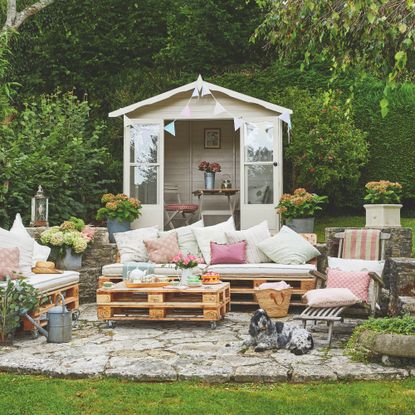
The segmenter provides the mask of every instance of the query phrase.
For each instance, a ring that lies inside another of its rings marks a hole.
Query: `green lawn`
[[[259,415],[263,414],[306,415],[342,414],[365,415],[375,414],[402,415],[414,413],[415,401],[415,378],[397,382],[370,382],[311,384],[300,385],[290,384],[261,385],[241,384],[210,385],[182,382],[170,383],[136,383],[114,379],[94,380],[70,380],[33,376],[0,374],[0,414],[9,415],[106,414],[111,415],[150,414],[240,414]]]
[[[335,227],[339,226],[343,227],[363,227],[365,224],[365,220],[364,216],[324,216],[316,220],[316,224],[315,231],[317,234],[319,242],[324,242],[325,238],[324,231],[326,227]],[[413,232],[413,256],[415,256],[415,218],[402,218],[401,221],[402,226],[412,228]]]

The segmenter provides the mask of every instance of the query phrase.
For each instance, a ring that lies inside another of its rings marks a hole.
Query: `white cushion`
[[[244,240],[247,242],[247,246],[246,255],[247,263],[265,263],[270,262],[269,259],[257,246],[258,243],[267,239],[271,237],[271,235],[268,226],[268,222],[265,220],[259,224],[245,230],[229,232],[226,232],[227,241],[231,243],[236,243]]]
[[[320,308],[332,307],[349,306],[361,302],[361,300],[350,290],[346,288],[326,288],[322,289],[308,290],[302,297],[307,300],[307,305],[311,307]]]
[[[23,274],[23,276],[27,277],[33,274],[31,269],[33,261],[33,249],[34,247],[33,240],[26,237],[24,237],[1,228],[0,229],[0,248],[12,248],[17,247],[20,253],[19,260],[19,272]]]
[[[300,235],[288,227],[284,225],[279,232],[274,236],[256,245],[273,261],[279,264],[303,264],[320,255],[320,252],[311,244]]]
[[[73,271],[64,271],[63,274],[34,274],[27,279],[26,281],[34,287],[43,292],[49,291],[53,289],[58,289],[65,286],[79,283],[79,272]]]
[[[306,276],[311,271],[316,270],[316,266],[312,264],[292,265],[288,265],[272,263],[261,263],[257,264],[229,264],[209,265],[207,271],[210,271],[225,275],[242,274],[250,274],[273,275],[293,275]]]
[[[328,257],[328,268],[335,269],[343,271],[353,271],[357,272],[360,271],[375,272],[381,276],[382,274],[385,262],[383,261],[368,260],[354,259],[348,259],[333,257]]]
[[[154,268],[154,273],[157,275],[166,275],[171,276],[180,275],[180,270],[176,270],[174,264],[151,264]],[[118,263],[110,264],[102,266],[102,275],[108,277],[122,276],[124,264]],[[200,264],[198,267],[201,273],[206,267],[206,265]]]
[[[195,236],[201,252],[206,263],[209,264],[211,259],[210,244],[211,241],[221,244],[227,243],[226,232],[235,231],[235,227],[232,215],[226,222],[223,222],[216,225],[202,228],[196,228],[192,229]]]
[[[26,229],[22,221],[21,214],[17,213],[14,221],[10,231],[15,234],[19,235],[24,238],[27,238],[33,241],[34,246],[33,251],[33,257],[32,266],[34,267],[37,261],[47,261],[51,252],[51,248],[40,244],[32,237]]]
[[[120,255],[120,259],[121,263],[132,262],[147,262],[148,260],[147,250],[144,244],[144,240],[156,239],[158,236],[158,226],[154,226],[152,227],[143,228],[119,233],[115,233],[114,236]]]
[[[192,229],[197,228],[202,228],[204,225],[203,220],[194,223],[188,226],[185,226],[163,232],[159,232],[159,236],[162,237],[172,233],[172,232],[176,232],[177,234],[179,246],[180,251],[184,254],[191,254],[200,257],[201,255],[198,244]]]

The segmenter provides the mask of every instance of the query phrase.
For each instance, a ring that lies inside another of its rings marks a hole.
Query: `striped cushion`
[[[344,231],[344,239],[342,257],[346,259],[378,260],[380,251],[380,230],[370,229],[349,229]]]

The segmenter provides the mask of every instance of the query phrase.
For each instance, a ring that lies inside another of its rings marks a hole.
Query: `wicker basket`
[[[255,294],[260,307],[266,311],[269,317],[284,317],[288,315],[288,310],[293,289],[292,287],[281,290],[269,289],[263,289],[255,288]]]

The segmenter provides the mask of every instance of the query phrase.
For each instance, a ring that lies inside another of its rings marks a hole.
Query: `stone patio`
[[[208,324],[142,322],[136,323],[120,323],[113,329],[108,329],[105,324],[96,320],[95,304],[86,304],[81,307],[81,320],[78,328],[74,330],[72,343],[66,344],[49,344],[43,336],[33,341],[29,335],[19,336],[14,347],[0,348],[0,370],[27,373],[74,377],[118,377],[142,381],[160,381],[193,380],[209,382],[302,382],[315,381],[400,379],[415,375],[415,368],[396,368],[373,364],[354,363],[343,354],[342,348],[357,320],[346,320],[344,324],[336,326],[334,346],[329,350],[325,346],[327,334],[324,326],[318,326],[314,338],[317,346],[311,353],[303,356],[296,356],[285,350],[257,353],[250,349],[243,353],[242,342],[247,336],[250,313],[230,312],[224,321],[219,323],[216,329],[211,329]]]

